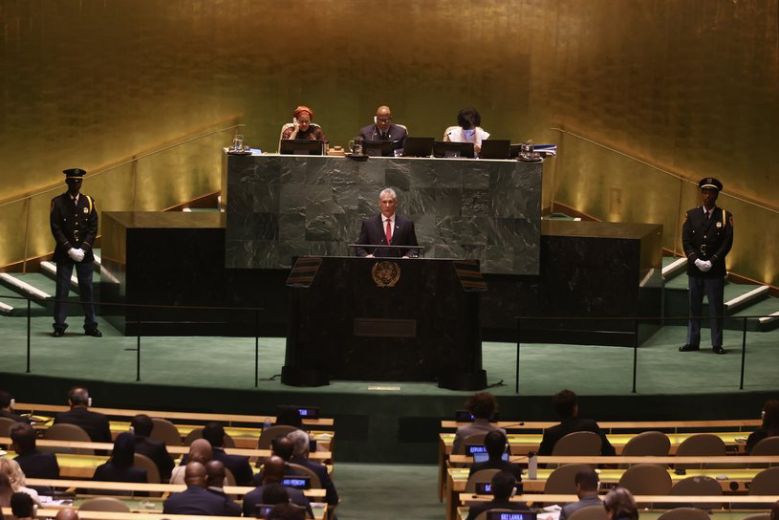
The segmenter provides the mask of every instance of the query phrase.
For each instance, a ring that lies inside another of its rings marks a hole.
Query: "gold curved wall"
[[[359,0],[281,2],[238,0],[8,0],[0,1],[2,93],[0,100],[0,157],[4,157],[0,202],[61,181],[60,169],[76,165],[92,170],[237,115],[244,121],[246,141],[267,150],[276,148],[279,129],[299,102],[311,105],[332,144],[344,144],[370,119],[377,104],[390,104],[397,121],[407,124],[413,135],[440,135],[461,106],[473,104],[482,112],[483,125],[496,138],[563,141],[550,127],[564,128],[691,179],[707,173],[722,178],[727,190],[776,208],[778,169],[771,156],[779,120],[778,0],[665,0],[628,2],[623,0],[445,0],[378,2]],[[547,163],[544,202],[547,207],[555,199],[603,219],[672,222],[681,200],[656,189],[654,201],[644,201],[646,179],[635,175],[630,165],[612,157],[598,164],[603,154],[592,147],[570,145],[567,140],[558,163]],[[173,152],[133,189],[147,195],[187,186],[218,187],[218,149],[211,160],[197,154]],[[745,251],[753,247],[737,235],[734,270],[776,284],[777,245],[764,244],[769,263]],[[21,226],[0,222],[0,266],[18,260],[25,252],[18,245]],[[27,257],[50,250],[45,210],[35,207],[29,228],[40,231],[27,248]],[[84,190],[118,206],[127,195],[114,193],[127,183],[91,185],[88,177]],[[762,222],[761,211],[740,209],[739,229]],[[155,196],[136,197],[135,209],[159,209]],[[1,219],[11,222],[22,209],[1,210]],[[674,232],[666,228],[665,244],[673,248]],[[615,187],[620,191],[621,210],[614,206]]]

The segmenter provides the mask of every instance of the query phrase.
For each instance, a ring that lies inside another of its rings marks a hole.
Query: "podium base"
[[[480,390],[486,388],[486,370],[478,370],[480,371],[465,373],[454,373],[440,374],[437,387],[454,390]]]
[[[328,375],[320,370],[300,368],[297,367],[283,366],[281,379],[282,383],[291,386],[308,387],[325,386],[330,384],[330,380]]]

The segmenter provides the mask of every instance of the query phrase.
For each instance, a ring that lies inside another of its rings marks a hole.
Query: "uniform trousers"
[[[701,326],[701,319],[704,293],[708,298],[712,347],[722,347],[724,302],[724,277],[706,278],[702,277],[688,276],[689,300],[690,317],[688,323],[687,345],[700,346]]]
[[[80,296],[84,312],[84,329],[88,331],[96,329],[97,325],[94,305],[93,280],[94,262],[82,262],[76,263],[68,261],[57,262],[56,279],[56,300],[54,306],[54,329],[66,330],[67,304],[64,300],[68,297],[70,289],[70,281],[74,266],[76,270]]]

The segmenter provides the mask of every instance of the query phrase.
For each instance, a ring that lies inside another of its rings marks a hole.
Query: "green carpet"
[[[255,338],[201,337],[143,337],[141,341],[141,382],[147,384],[243,389],[254,389]],[[535,344],[522,346],[520,356],[520,394],[526,396],[549,396],[565,385],[583,395],[625,395],[632,391],[633,350],[629,348],[574,345]],[[638,350],[637,393],[643,395],[714,393],[739,390],[741,333],[726,331],[725,346],[730,352],[723,356],[714,356],[707,348],[698,353],[680,353],[675,349],[685,341],[685,327],[669,326],[663,328]],[[50,338],[51,318],[32,318],[31,370],[33,374],[75,379],[131,383],[136,380],[136,338],[122,336],[108,324],[101,322],[104,338],[83,337],[77,318],[64,338]],[[288,388],[279,381],[285,346],[284,338],[261,338],[259,345],[259,389],[278,392],[347,393],[351,392],[455,395],[459,392],[440,389],[432,383],[336,381],[324,388]],[[779,389],[775,369],[779,364],[779,331],[748,333],[745,369],[745,390],[764,391]],[[516,344],[484,342],[483,363],[496,395],[514,395]],[[2,317],[0,321],[0,372],[23,373],[26,368],[26,318]]]

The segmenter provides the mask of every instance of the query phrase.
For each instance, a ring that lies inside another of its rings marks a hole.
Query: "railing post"
[[[137,313],[137,335],[136,358],[136,381],[139,382],[141,381],[141,310],[139,306]]]
[[[517,318],[517,327],[516,350],[516,355],[515,378],[515,393],[519,395],[519,380],[520,358],[520,328],[521,318]]]
[[[256,389],[258,387],[259,373],[259,311],[255,309],[255,370],[254,385]]]
[[[747,319],[746,315],[743,319],[742,344],[741,355],[740,385],[739,389],[743,390],[744,386],[745,366],[746,339],[747,333]]]
[[[26,373],[31,373],[31,299],[27,296],[27,338],[26,369]]]
[[[632,389],[632,393],[636,394],[637,390],[637,363],[638,341],[637,336],[633,348],[633,366]]]

